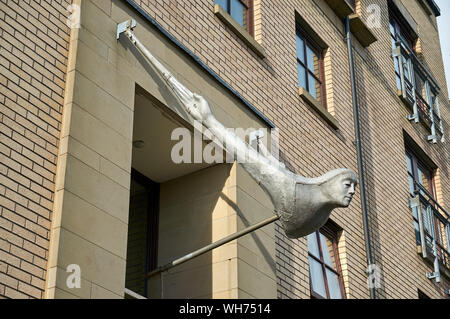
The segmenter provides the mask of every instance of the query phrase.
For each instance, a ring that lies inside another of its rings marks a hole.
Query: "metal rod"
[[[359,112],[355,72],[351,34],[349,17],[347,16],[345,20],[346,33],[350,68],[350,72],[352,91],[352,96],[354,119],[355,134],[357,153],[358,168],[360,187],[361,205],[362,209],[364,233],[366,253],[368,267],[373,264],[371,244],[370,237],[369,222],[367,208],[367,202],[365,184],[363,160],[360,129]],[[376,299],[376,291],[374,286],[370,286],[370,295],[371,299]]]
[[[167,270],[190,260],[214,249],[230,242],[247,234],[265,226],[278,220],[281,216],[275,215],[256,224],[248,227],[240,231],[225,237],[219,240],[204,247],[186,255],[171,262],[152,271],[147,274],[147,277],[150,277],[154,275]]]
[[[149,299],[129,289],[125,288],[124,291],[125,294],[134,298],[135,299]]]

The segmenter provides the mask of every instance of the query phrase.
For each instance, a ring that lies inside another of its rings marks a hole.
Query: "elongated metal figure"
[[[224,127],[215,117],[212,113],[208,103],[202,96],[192,92],[183,85],[154,57],[128,28],[125,33],[129,38],[147,58],[164,80],[170,90],[192,118],[203,123],[222,144],[229,153],[234,154],[236,159],[269,196],[282,223],[286,235],[291,238],[297,238],[305,236],[315,231],[325,224],[334,208],[343,207],[348,207],[355,192],[357,177],[354,171],[347,169],[339,169],[331,171],[317,178],[308,178],[300,176],[288,170],[268,152],[264,145],[260,145],[263,156],[234,133]]]

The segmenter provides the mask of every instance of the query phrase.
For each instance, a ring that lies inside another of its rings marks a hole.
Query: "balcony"
[[[413,210],[414,217],[416,225],[416,239],[418,252],[425,259],[434,265],[435,270],[433,275],[444,275],[450,279],[450,217],[446,211],[435,200],[422,185],[415,183],[415,196],[410,199],[410,206]],[[428,277],[432,277],[430,273]]]
[[[440,87],[427,69],[418,58],[414,52],[409,46],[406,41],[401,35],[396,34],[396,47],[392,52],[400,79],[398,84],[397,82],[399,96],[405,104],[411,108],[412,114],[407,118],[416,123],[422,122],[430,134],[426,137],[429,142],[437,143],[439,139],[444,143],[444,135],[442,122],[439,109],[439,102],[438,95],[440,91]]]
[[[355,5],[355,1],[353,0],[325,0],[325,1],[335,12],[341,19],[343,19],[354,12]]]

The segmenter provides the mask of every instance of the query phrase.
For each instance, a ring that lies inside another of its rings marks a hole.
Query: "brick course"
[[[169,7],[167,2],[139,0],[138,4],[153,18],[227,82],[275,123],[280,130],[280,145],[286,165],[307,176],[318,175],[331,168],[342,167],[356,168],[356,153],[353,145],[354,135],[347,51],[342,23],[332,24],[337,19],[322,1],[255,1],[256,38],[266,51],[267,59],[261,60],[230,30],[213,15],[213,0],[172,2]],[[412,216],[407,203],[408,191],[403,130],[412,137],[440,169],[442,194],[440,199],[444,205],[450,200],[450,191],[448,167],[450,150],[448,144],[430,144],[423,139],[426,132],[422,125],[409,123],[405,118],[409,111],[397,97],[393,63],[390,53],[391,45],[389,35],[387,1],[358,1],[359,12],[366,21],[368,5],[377,4],[381,8],[382,28],[372,30],[379,40],[367,49],[363,49],[355,39],[355,57],[367,186],[369,199],[368,204],[375,263],[382,268],[384,279],[378,295],[382,298],[417,298],[417,288],[434,297],[442,297],[444,283],[438,287],[425,277],[425,273],[431,270],[416,253]],[[333,112],[340,124],[340,131],[334,132],[297,95],[297,76],[295,56],[295,11],[297,11],[329,46],[333,91],[326,94],[333,102]],[[361,209],[357,195],[348,211],[338,210],[331,216],[344,230],[346,247],[342,259],[347,272],[346,287],[347,298],[368,298],[365,251],[363,239]],[[309,298],[308,271],[305,240],[287,240],[278,226],[277,245],[278,295],[282,298]],[[440,102],[445,131],[448,132],[449,106],[438,35],[434,19],[428,17],[416,1],[402,1],[420,26],[419,35],[423,51],[423,61],[441,86]]]
[[[0,7],[0,133],[0,182],[1,186],[0,191],[0,297],[15,298],[43,298],[46,264],[56,168],[56,160],[61,120],[62,105],[69,38],[69,30],[65,24],[68,14],[66,10],[71,0],[0,0]]]
[[[255,38],[266,50],[267,58],[262,60],[213,14],[213,0],[165,1],[136,0],[139,6],[280,128],[280,145],[284,163],[303,176],[317,176],[332,168],[342,167],[357,168],[347,50],[343,37],[343,26],[323,1],[315,0],[255,1]],[[15,298],[39,298],[43,296],[59,137],[60,133],[69,40],[69,31],[65,24],[69,0],[0,0],[0,220],[0,297]],[[403,131],[410,135],[439,168],[440,202],[448,211],[450,200],[449,143],[433,145],[424,140],[425,128],[420,124],[412,124],[405,118],[409,111],[396,95],[394,68],[390,52],[391,44],[389,35],[387,2],[383,0],[361,0],[358,5],[364,21],[367,17],[366,8],[371,4],[379,4],[382,14],[382,29],[372,29],[378,40],[365,50],[355,41],[355,55],[371,232],[375,262],[383,271],[382,288],[378,290],[380,298],[417,298],[418,287],[430,297],[443,297],[442,288],[448,281],[436,286],[424,276],[431,269],[416,253],[412,215],[407,203],[408,192]],[[334,114],[341,128],[336,132],[298,96],[295,39],[295,11],[301,15],[329,47],[327,58],[327,81],[332,81],[334,87],[326,93]],[[339,245],[347,298],[368,298],[365,251],[359,193],[348,210],[335,210],[331,218],[344,229]],[[306,239],[288,240],[277,223],[276,230],[276,257],[279,298],[309,298],[309,281]],[[440,101],[445,133],[449,134],[450,111],[438,35],[434,19],[427,16],[417,1],[402,1],[420,26],[419,33],[423,61],[442,87]],[[111,9],[103,0],[91,1],[106,13]]]

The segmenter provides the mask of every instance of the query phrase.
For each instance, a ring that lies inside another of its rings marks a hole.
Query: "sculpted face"
[[[357,183],[356,175],[347,173],[345,174],[337,175],[329,181],[323,184],[324,189],[323,190],[326,196],[329,198],[331,202],[339,207],[348,207],[352,199],[356,189]]]

